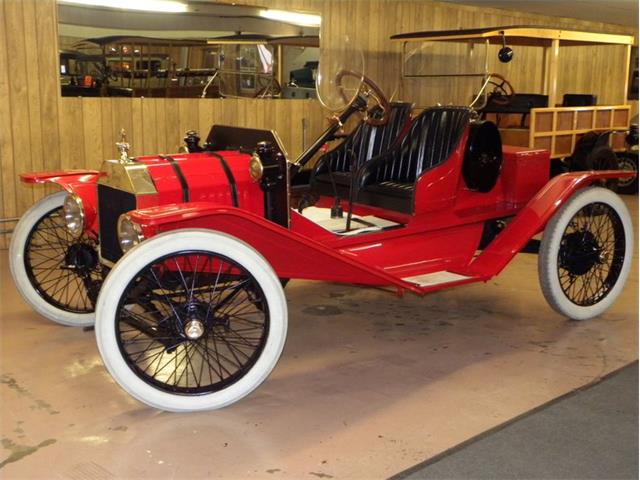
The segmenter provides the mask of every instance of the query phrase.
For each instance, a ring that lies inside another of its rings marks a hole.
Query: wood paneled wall
[[[0,218],[17,217],[38,198],[42,189],[32,191],[21,187],[16,175],[22,171],[45,170],[60,166],[61,138],[67,136],[60,131],[60,99],[58,73],[57,28],[57,10],[55,0],[1,0],[0,5],[0,189]],[[0,234],[0,248],[4,240]],[[0,231],[6,227],[0,224]]]
[[[62,131],[75,130],[76,134],[62,136],[60,145],[61,157],[60,168],[99,168],[104,159],[118,157],[115,146],[121,128],[125,129],[134,155],[177,152],[186,131],[192,129],[200,133],[203,143],[212,124],[225,124],[276,130],[284,144],[290,159],[300,154],[304,146],[309,146],[325,126],[323,122],[323,111],[318,102],[312,100],[212,99],[102,98],[62,98],[60,118]]]
[[[195,128],[204,135],[212,123],[219,122],[244,126],[276,128],[293,157],[302,149],[302,120],[308,123],[308,141],[323,128],[325,113],[316,102],[285,100],[121,99],[61,98],[59,93],[57,47],[57,10],[55,0],[0,0],[0,120],[0,218],[16,217],[44,194],[44,188],[23,186],[17,180],[17,172],[72,167],[97,167],[103,158],[114,157],[113,145],[120,127],[127,128],[136,155],[174,151],[186,129]],[[323,48],[336,48],[347,34],[364,51],[366,72],[388,92],[396,92],[396,97],[424,104],[466,100],[470,94],[468,85],[453,86],[450,82],[400,81],[401,46],[387,40],[391,34],[420,30],[464,28],[516,24],[531,24],[608,32],[638,33],[622,27],[597,23],[418,0],[272,0],[264,3],[273,8],[320,12],[322,16],[321,39]],[[619,102],[625,60],[623,53],[603,47],[589,49],[572,48],[564,51],[559,92],[594,92],[601,102]],[[514,61],[499,71],[507,76],[519,92],[537,89],[542,69],[541,52],[517,49]],[[256,4],[256,0],[236,0],[236,3]],[[5,239],[0,234],[0,248]]]

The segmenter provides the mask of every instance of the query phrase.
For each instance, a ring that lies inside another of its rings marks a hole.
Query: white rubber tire
[[[52,194],[42,199],[35,204],[20,218],[12,235],[9,251],[10,270],[17,289],[25,301],[36,311],[48,319],[63,325],[80,327],[93,325],[95,320],[95,313],[76,313],[63,310],[47,302],[38,292],[31,283],[28,277],[24,261],[24,253],[28,237],[35,224],[43,217],[55,209],[62,206],[67,193],[63,191]]]
[[[539,279],[542,291],[549,305],[559,313],[575,320],[586,320],[599,315],[612,305],[621,292],[628,277],[632,261],[633,239],[633,228],[631,219],[628,209],[620,197],[610,190],[599,187],[589,187],[576,193],[558,210],[545,227],[539,253],[538,264]],[[617,282],[604,298],[596,304],[588,306],[581,306],[574,303],[566,296],[561,287],[558,275],[558,254],[563,234],[569,222],[580,209],[589,204],[598,202],[605,204],[613,208],[620,218],[624,229],[625,241],[625,250],[623,264]]]
[[[283,289],[277,276],[266,260],[250,246],[235,238],[223,233],[199,229],[183,229],[162,234],[141,243],[120,259],[108,275],[97,302],[95,330],[98,348],[107,369],[118,384],[127,392],[140,401],[154,408],[176,412],[191,412],[218,409],[236,402],[250,393],[264,381],[275,367],[284,347],[287,330],[287,305]],[[175,394],[158,389],[145,382],[128,366],[120,351],[116,336],[115,320],[120,299],[129,283],[149,264],[162,257],[183,250],[196,250],[207,251],[223,255],[242,265],[258,282],[265,296],[269,311],[269,330],[266,345],[258,360],[245,376],[220,391],[208,394],[188,395]]]

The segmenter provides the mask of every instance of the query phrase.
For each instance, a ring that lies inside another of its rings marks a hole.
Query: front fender
[[[101,172],[94,170],[67,170],[65,171],[33,172],[20,174],[20,178],[23,183],[32,184],[54,184],[59,186],[68,192],[76,195],[81,199],[85,218],[85,229],[89,232],[94,232],[98,231],[97,218],[97,190],[96,185]]]
[[[19,174],[21,181],[28,184],[37,184],[52,183],[61,185],[65,188],[64,184],[73,183],[86,183],[95,184],[100,176],[100,172],[96,170],[60,170],[58,171],[36,172],[29,172]]]
[[[562,174],[551,179],[525,206],[504,229],[470,265],[468,270],[465,274],[476,276],[487,279],[500,273],[513,257],[522,250],[531,238],[543,230],[547,223],[556,212],[577,190],[591,185],[594,181],[618,178],[627,178],[635,176],[635,172],[627,171],[604,170],[600,171],[575,172]]]

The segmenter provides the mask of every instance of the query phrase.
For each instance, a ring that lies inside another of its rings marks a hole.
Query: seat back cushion
[[[506,97],[499,95],[489,97],[489,100],[487,104],[481,111],[483,113],[517,113],[524,114],[529,113],[532,108],[544,108],[548,107],[548,96],[541,94],[519,93],[513,95],[510,102],[506,105],[501,103],[495,103],[495,100],[499,99],[504,100]]]
[[[381,126],[373,126],[363,122],[338,146],[333,150],[322,156],[318,161],[319,168],[316,173],[321,173],[329,170],[333,172],[350,172],[351,168],[356,169],[369,159],[385,151],[392,146],[394,142],[402,132],[410,117],[412,104],[408,103],[394,102],[391,106],[389,122]],[[379,114],[379,110],[373,114]]]
[[[404,183],[412,183],[424,172],[444,162],[454,151],[461,139],[470,118],[470,110],[465,107],[433,107],[422,112],[419,116],[415,118],[408,132],[394,151],[389,153],[392,157],[378,168],[375,174],[373,184],[388,181]]]
[[[573,106],[593,106],[597,105],[597,96],[592,94],[564,94],[563,99],[562,106],[572,107]]]

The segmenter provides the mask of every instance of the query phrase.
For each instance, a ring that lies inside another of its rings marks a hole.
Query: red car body
[[[224,232],[245,242],[262,254],[279,277],[330,281],[396,287],[399,293],[406,290],[420,294],[450,286],[486,280],[498,274],[508,263],[545,225],[550,218],[575,191],[598,180],[632,176],[632,172],[600,171],[568,173],[549,180],[549,152],[505,146],[503,150],[503,165],[496,185],[487,194],[467,189],[461,173],[469,133],[468,127],[456,149],[446,161],[422,174],[416,182],[413,214],[406,214],[355,203],[352,210],[355,215],[374,215],[399,223],[399,227],[355,235],[339,235],[324,229],[288,205],[276,221],[268,218],[264,185],[251,178],[248,167],[252,155],[241,150],[224,150],[163,156],[142,156],[135,159],[137,167],[147,171],[156,192],[135,195],[133,208],[122,211],[141,227],[145,238],[180,228],[203,228]],[[90,235],[103,239],[102,262],[109,264],[118,260],[112,241],[110,254],[105,254],[104,237],[115,234],[114,219],[99,219],[99,188],[108,188],[109,175],[104,170],[100,172],[90,170],[62,172],[28,173],[21,176],[26,183],[56,183],[80,197],[85,211],[85,227]],[[502,218],[512,219],[502,231],[486,248],[478,252],[486,221]],[[321,197],[317,206],[330,206],[331,198]]]

